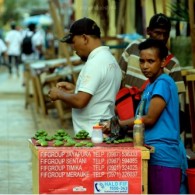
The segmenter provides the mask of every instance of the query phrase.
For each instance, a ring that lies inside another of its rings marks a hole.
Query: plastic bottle
[[[144,124],[143,124],[141,119],[139,118],[138,118],[134,121],[133,132],[133,140],[134,146],[143,146],[144,142]]]
[[[93,126],[93,128],[91,140],[93,143],[102,143],[103,141],[103,139],[102,126]]]

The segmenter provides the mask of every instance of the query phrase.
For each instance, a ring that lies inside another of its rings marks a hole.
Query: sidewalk
[[[20,68],[19,76],[18,78],[16,74],[14,74],[10,76],[8,73],[8,71],[5,66],[0,66],[0,93],[3,94],[7,93],[12,94],[23,94],[25,89],[23,85],[22,87],[23,80],[23,76],[22,69],[21,65]]]
[[[8,72],[5,67],[0,67],[0,124],[1,128],[0,135],[0,188],[0,194],[32,194],[32,177],[31,152],[28,145],[28,139],[34,135],[36,130],[41,129],[45,129],[50,131],[52,135],[56,129],[62,128],[60,123],[57,117],[51,115],[51,114],[46,117],[44,117],[36,113],[33,108],[33,105],[30,105],[27,110],[25,107],[24,92],[25,88],[22,84],[22,71],[20,71],[20,75],[19,79],[15,74],[9,77]]]

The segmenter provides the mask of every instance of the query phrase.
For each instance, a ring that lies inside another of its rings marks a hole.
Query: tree
[[[0,21],[0,25],[3,26],[11,22],[9,21],[14,21],[19,23],[23,20],[24,16],[24,14],[28,14],[30,15],[33,10],[43,9],[43,8],[48,10],[48,4],[47,0],[35,0],[31,1],[27,0],[5,0],[3,4],[3,12],[0,16],[1,20]]]

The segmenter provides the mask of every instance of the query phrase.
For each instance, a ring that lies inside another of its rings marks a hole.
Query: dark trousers
[[[4,56],[2,55],[0,55],[0,66],[6,66],[7,63]]]
[[[20,61],[20,56],[10,55],[8,57],[8,65],[9,73],[12,74],[12,66],[13,64],[16,68],[17,74],[18,74],[19,65]]]
[[[173,168],[155,165],[149,165],[148,168],[148,193],[151,194],[179,194],[180,192],[181,173],[181,169],[179,168]]]

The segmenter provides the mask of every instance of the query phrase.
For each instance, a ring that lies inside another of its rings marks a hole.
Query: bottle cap
[[[142,124],[142,120],[138,118],[139,119],[134,120],[134,124]]]
[[[93,129],[97,129],[98,131],[98,129],[102,129],[102,126],[98,125],[94,126],[93,125]]]

